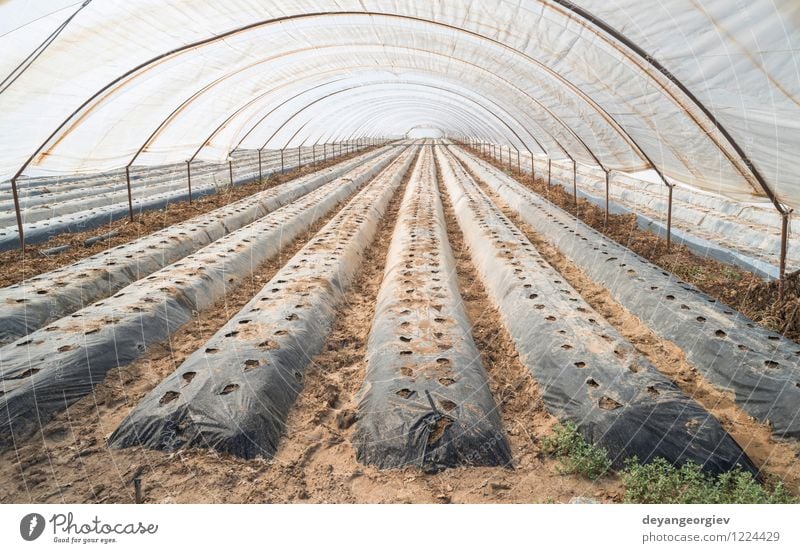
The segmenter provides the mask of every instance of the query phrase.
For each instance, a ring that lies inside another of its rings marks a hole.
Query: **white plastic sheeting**
[[[236,148],[274,148],[335,141],[353,137],[402,136],[416,127],[438,128],[448,135],[508,144],[526,151],[594,163],[586,147],[609,168],[630,171],[648,168],[650,160],[670,178],[734,198],[766,201],[765,184],[785,205],[800,207],[800,175],[791,160],[800,147],[800,4],[793,0],[662,0],[657,3],[628,0],[449,0],[445,2],[382,0],[285,0],[277,3],[246,0],[96,0],[85,6],[44,50],[35,49],[82,5],[73,2],[12,0],[0,5],[0,181],[12,178],[22,167],[28,175],[100,171],[134,164],[151,165],[198,159],[221,162]],[[13,71],[34,51],[37,55],[22,73]]]

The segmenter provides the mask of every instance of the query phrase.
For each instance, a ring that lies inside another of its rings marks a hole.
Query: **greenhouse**
[[[710,487],[733,478],[766,502],[796,502],[800,490],[800,249],[793,212],[800,204],[800,4],[791,1],[471,0],[192,0],[0,1],[0,474],[3,503],[231,502],[236,503],[542,503],[592,495],[603,503],[649,502],[631,482],[651,470],[693,472]],[[231,471],[254,476],[247,484],[227,478]]]

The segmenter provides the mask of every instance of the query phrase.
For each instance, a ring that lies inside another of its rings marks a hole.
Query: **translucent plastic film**
[[[672,179],[737,199],[767,199],[768,191],[785,204],[800,208],[800,179],[790,160],[800,146],[800,72],[798,65],[800,7],[794,1],[666,0],[645,5],[629,0],[563,2],[558,0],[417,2],[381,0],[297,0],[277,2],[178,0],[98,1],[83,3],[12,1],[0,4],[0,182],[20,173],[31,175],[101,171],[131,165],[148,165],[198,159],[220,162],[238,148],[277,148],[371,136],[399,137],[418,127],[436,128],[449,136],[507,144],[523,151],[628,171],[656,167]]]

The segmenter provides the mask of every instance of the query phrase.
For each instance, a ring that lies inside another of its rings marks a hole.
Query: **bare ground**
[[[104,441],[139,400],[236,313],[325,222],[321,222],[260,268],[255,277],[176,332],[169,341],[150,348],[145,357],[108,377],[94,392],[45,425],[40,434],[14,450],[0,455],[0,481],[10,483],[0,490],[0,502],[133,502],[132,475],[141,471],[145,502],[419,502],[566,502],[575,496],[588,496],[598,501],[619,501],[622,491],[618,479],[609,476],[594,482],[575,476],[560,476],[555,461],[541,454],[540,443],[555,421],[544,411],[537,387],[518,360],[513,347],[475,274],[451,209],[445,200],[448,232],[455,256],[466,309],[474,323],[473,334],[490,378],[490,388],[500,408],[514,457],[514,468],[460,468],[429,475],[418,469],[382,470],[357,464],[351,440],[359,389],[364,377],[366,344],[389,245],[405,183],[394,197],[373,244],[366,252],[362,266],[324,348],[307,373],[304,388],[290,414],[282,445],[273,459],[244,460],[210,450],[187,450],[170,454],[142,449],[108,450]]]
[[[662,373],[678,385],[684,393],[693,398],[715,417],[761,470],[765,478],[781,480],[794,494],[800,494],[800,444],[792,441],[778,441],[773,438],[769,426],[758,422],[736,405],[732,395],[716,389],[687,360],[683,351],[670,341],[661,339],[612,298],[608,290],[592,281],[581,269],[562,254],[513,212],[506,203],[484,184],[480,183],[481,187],[513,222],[531,241],[547,262],[555,268],[585,300],[613,326]]]
[[[279,255],[261,265],[252,276],[211,308],[198,314],[166,341],[150,347],[144,356],[132,364],[108,375],[92,394],[77,402],[44,426],[40,434],[28,440],[14,451],[0,453],[0,481],[7,483],[0,490],[0,503],[21,502],[133,502],[132,474],[139,469],[144,469],[144,489],[148,502],[232,502],[245,500],[245,495],[237,494],[238,478],[246,478],[268,466],[264,461],[245,462],[233,457],[202,450],[191,450],[170,454],[142,449],[108,450],[104,441],[145,395],[204,343],[251,299],[297,251],[301,249],[346,202],[342,203],[282,250]]]
[[[351,442],[359,389],[366,369],[366,346],[387,252],[407,178],[395,195],[349,292],[322,353],[314,358],[301,393],[289,417],[284,438],[274,459],[244,460],[210,450],[194,449],[170,454],[140,449],[107,450],[105,440],[137,402],[234,315],[332,216],[326,218],[260,268],[254,276],[212,308],[201,313],[163,343],[153,346],[142,359],[110,375],[91,396],[83,399],[45,425],[40,434],[11,451],[0,454],[0,502],[133,502],[132,474],[142,472],[145,502],[326,502],[337,503],[356,502],[566,502],[577,495],[603,502],[621,501],[623,489],[617,476],[608,476],[595,481],[559,474],[556,461],[543,454],[540,443],[556,422],[544,408],[536,383],[522,364],[476,274],[446,194],[442,192],[449,240],[453,250],[464,306],[473,323],[472,332],[488,374],[490,388],[500,410],[513,455],[513,468],[463,467],[429,475],[416,468],[382,470],[357,464]],[[731,398],[713,388],[689,365],[679,347],[659,339],[612,299],[606,290],[590,281],[579,269],[542,240],[493,195],[493,199],[529,237],[549,263],[562,273],[575,289],[659,369],[716,416],[769,478],[782,479],[796,494],[800,488],[797,459],[799,446],[775,442],[764,425],[759,425],[735,406]]]
[[[70,264],[110,248],[127,243],[172,225],[208,212],[293,179],[339,163],[369,150],[365,150],[344,155],[338,158],[310,165],[281,174],[275,174],[264,179],[263,183],[256,182],[227,189],[199,199],[171,203],[163,209],[145,212],[135,216],[133,223],[126,218],[82,232],[58,234],[45,242],[26,246],[25,251],[15,250],[0,252],[0,287],[5,287]],[[87,246],[83,245],[84,240],[107,233],[116,230],[118,235]],[[41,250],[70,244],[68,251],[50,255],[41,254]]]

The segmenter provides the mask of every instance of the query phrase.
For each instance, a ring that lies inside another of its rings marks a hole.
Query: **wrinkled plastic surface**
[[[30,209],[21,209],[26,243],[31,244],[45,241],[57,234],[86,231],[128,216],[131,208],[127,199],[127,191],[96,196],[91,185],[83,188],[83,197],[62,202],[50,197],[61,194],[48,192],[36,197],[49,203]],[[173,166],[154,168],[143,177],[158,184],[132,187],[132,205],[134,214],[161,209],[173,203],[190,199],[186,165],[177,167]],[[229,188],[256,182],[259,177],[257,162],[250,159],[242,165],[238,164],[233,170],[233,181],[231,181],[231,169],[227,163],[222,165],[199,164],[192,168],[192,183],[191,198],[196,200]],[[300,163],[307,164],[311,162],[312,153],[310,148],[304,148],[299,157],[293,151],[287,153],[282,166],[279,155],[263,156],[261,176],[265,178],[278,171],[295,169]],[[13,209],[0,217],[0,251],[19,248],[19,242],[16,215]],[[103,181],[103,176],[86,178],[87,182]],[[239,159],[253,157],[240,155]],[[56,186],[54,191],[60,191],[60,186]]]
[[[124,366],[141,356],[150,344],[162,340],[192,318],[194,312],[208,308],[238,284],[249,278],[261,263],[278,254],[280,250],[353,193],[393,159],[387,154],[354,180],[346,177],[332,181],[292,203],[276,210],[255,222],[229,234],[192,254],[123,289],[113,296],[83,309],[0,349],[0,420],[0,447],[8,446],[14,438],[26,435],[41,427],[52,415],[89,393],[113,368]]]
[[[57,38],[0,97],[0,181],[11,177],[40,144],[47,142],[30,171],[70,173],[124,166],[142,145],[147,146],[136,162],[147,165],[184,161],[200,148],[199,160],[223,161],[236,146],[248,148],[319,143],[354,136],[398,136],[419,125],[433,126],[452,136],[468,136],[539,152],[534,136],[554,158],[565,158],[555,139],[580,161],[593,161],[568,128],[572,128],[607,166],[625,171],[645,165],[611,119],[615,119],[670,177],[735,197],[764,198],[735,151],[711,120],[682,92],[648,62],[647,55],[662,63],[728,129],[784,203],[800,207],[800,177],[793,160],[800,147],[800,82],[793,58],[800,42],[797,3],[791,0],[752,0],[744,6],[729,0],[668,0],[645,4],[637,0],[581,0],[573,3],[591,13],[591,18],[578,17],[560,2],[450,0],[446,2],[379,0],[286,0],[279,2],[191,0],[139,0],[124,2],[92,2],[77,15]],[[0,3],[0,22],[14,21],[0,38],[0,75],[6,76],[79,6],[43,18],[23,0]],[[590,18],[603,21],[644,50],[643,58],[598,27]],[[109,88],[77,113],[51,141],[46,138],[84,102],[105,87]],[[215,36],[218,40],[190,47]]]
[[[354,198],[293,257],[247,305],[138,404],[108,440],[111,447],[142,446],[155,449],[174,450],[181,447],[207,447],[245,458],[271,457],[277,449],[289,410],[301,388],[303,377],[312,357],[321,350],[347,288],[360,266],[363,253],[373,239],[382,216],[414,157],[410,147]]]
[[[468,155],[459,153],[459,157],[533,228],[582,269],[591,279],[607,288],[617,301],[661,337],[674,343],[684,351],[688,360],[715,387],[731,394],[738,406],[761,422],[769,422],[776,437],[800,438],[800,345],[761,327],[746,317],[606,237],[487,164]]]
[[[511,454],[497,409],[488,386],[481,359],[470,332],[471,327],[459,293],[454,260],[447,237],[431,147],[424,147],[405,192],[387,256],[386,266],[368,342],[368,363],[364,385],[361,390],[353,444],[360,462],[386,468],[396,468],[411,465],[420,466],[429,471],[462,465],[509,465]]]
[[[635,457],[644,463],[660,456],[676,466],[691,461],[713,474],[729,471],[738,464],[753,473],[757,470],[739,446],[712,416],[649,363],[546,262],[519,229],[505,217],[452,156],[442,148],[437,150],[444,181],[475,266],[513,341],[522,361],[537,382],[548,410],[562,421],[572,421],[587,440],[606,449],[614,467],[622,467],[626,458]]]
[[[169,264],[174,263],[183,257],[297,199],[334,179],[346,174],[348,178],[356,179],[370,170],[381,154],[386,159],[385,149],[362,155],[329,168],[287,182],[135,240],[17,284],[0,289],[0,345],[6,344],[42,327],[48,322],[69,314],[107,296]]]
[[[778,278],[782,219],[780,213],[771,205],[742,202],[677,184],[673,189],[672,218],[672,241],[686,246],[699,255],[741,267],[766,279]],[[636,174],[613,172],[609,175],[609,211],[613,214],[635,213],[639,228],[664,236],[667,228],[668,190],[650,171]],[[605,210],[605,174],[598,168],[579,164],[577,175],[577,195]],[[573,165],[569,162],[553,161],[550,166],[550,183],[563,186],[569,194],[573,193]],[[787,273],[800,268],[800,241],[790,239],[787,244]],[[534,158],[535,174],[538,179],[548,182],[548,161],[539,156]],[[524,172],[531,173],[531,155],[521,152],[519,167]],[[800,220],[794,218],[789,221],[790,238],[800,232]],[[516,168],[516,158],[512,156],[510,165]],[[493,153],[484,147],[483,152]],[[508,157],[503,156],[505,165]]]
[[[731,393],[740,407],[761,422],[769,422],[776,437],[800,438],[800,373],[797,344],[757,325],[749,319],[599,233],[552,204],[481,161],[460,156],[478,176],[491,186],[518,211],[521,217],[582,268],[589,277],[608,288],[617,301],[662,337],[673,342],[684,350],[689,361],[716,387]]]

